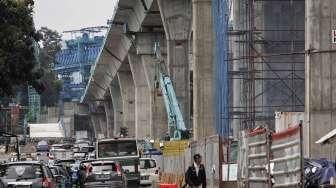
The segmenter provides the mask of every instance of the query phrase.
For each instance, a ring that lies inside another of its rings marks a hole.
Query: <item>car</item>
[[[80,161],[79,166],[84,165],[86,167],[90,166],[92,162],[97,161],[96,159],[88,159],[90,160],[86,160]]]
[[[51,147],[51,149],[62,149],[71,150],[73,148],[73,144],[67,143],[63,143],[65,144],[53,144]]]
[[[43,163],[36,161],[26,161],[22,162],[12,162],[0,165],[0,179],[6,187],[25,187],[48,188],[56,188],[56,181],[50,169]]]
[[[76,160],[74,159],[60,159],[62,160],[57,160],[56,159],[55,164],[59,164],[63,166],[66,166],[71,167],[69,166],[73,164],[76,163]]]
[[[133,138],[108,138],[102,139],[97,140],[96,147],[96,155],[97,159],[104,160],[109,160],[114,161],[121,165],[123,173],[126,175],[128,181],[127,184],[129,188],[134,187],[138,188],[140,185],[140,179],[139,162],[140,154],[137,145],[137,139]]]
[[[55,177],[57,185],[57,187],[62,188],[71,188],[71,178],[67,171],[63,167],[59,166],[51,166],[50,168],[52,172],[54,177]]]
[[[68,172],[70,176],[71,180],[71,182],[75,183],[77,180],[77,172],[79,167],[79,163],[74,159],[66,159],[62,160],[59,160],[55,161],[55,165],[53,166],[60,166]]]
[[[149,158],[140,158],[140,184],[143,185],[147,185],[151,184],[159,179],[159,172],[160,168],[157,165],[157,163],[155,159]]]
[[[93,168],[89,172],[85,182],[84,187],[90,188],[99,187],[103,187],[122,188],[127,188],[127,179],[123,172],[122,171],[120,166],[117,162],[104,160],[97,160],[91,162],[90,165]]]
[[[83,146],[80,148],[80,152],[91,153],[95,151],[95,146]]]

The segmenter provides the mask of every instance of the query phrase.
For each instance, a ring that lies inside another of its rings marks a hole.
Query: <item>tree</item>
[[[62,83],[57,77],[52,70],[54,66],[55,59],[56,53],[61,50],[61,46],[62,36],[56,31],[50,29],[46,27],[42,27],[39,31],[42,37],[41,41],[42,45],[39,51],[39,61],[44,74],[41,79],[45,86],[45,91],[41,95],[41,104],[44,106],[53,106],[57,104],[59,96],[60,91],[62,87]]]
[[[31,84],[39,93],[43,90],[43,86],[39,80],[42,76],[42,72],[36,66],[36,59],[35,54],[36,44],[39,40],[40,36],[34,27],[33,18],[33,8],[34,4],[33,0],[1,0],[0,3],[0,81],[0,96],[13,96],[16,86]]]
[[[41,66],[45,69],[52,68],[54,63],[56,53],[60,51],[61,49],[61,43],[62,39],[60,38],[63,36],[56,31],[50,29],[46,27],[41,27],[41,28],[39,31],[42,37],[41,41],[42,43],[42,47],[40,51],[41,56],[40,56],[40,60]],[[42,56],[43,59],[41,59]]]

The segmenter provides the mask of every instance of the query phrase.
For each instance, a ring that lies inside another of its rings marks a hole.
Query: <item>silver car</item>
[[[90,169],[84,186],[88,188],[102,187],[117,188],[126,188],[127,186],[127,179],[125,175],[123,173],[118,163],[111,161],[105,161],[97,160],[99,161],[94,161],[90,163],[91,164],[86,167]]]
[[[18,187],[22,188],[26,187],[47,188],[56,188],[56,182],[54,178],[50,169],[45,165],[40,162],[26,161],[22,162],[14,162],[0,165],[0,178],[5,187]]]

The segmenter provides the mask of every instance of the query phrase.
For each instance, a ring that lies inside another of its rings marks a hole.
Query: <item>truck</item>
[[[139,161],[140,157],[139,152],[137,146],[137,139],[131,138],[111,138],[109,139],[102,139],[97,141],[96,146],[96,155],[97,159],[102,160],[110,160],[118,162],[121,166],[127,178],[129,188],[134,187],[140,187],[140,175],[139,166],[140,162]]]

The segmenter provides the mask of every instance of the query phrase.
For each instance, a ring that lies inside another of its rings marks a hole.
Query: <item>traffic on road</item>
[[[133,138],[115,138],[111,139],[103,139],[93,142],[88,139],[80,139],[73,142],[69,141],[58,141],[58,143],[53,143],[56,141],[42,140],[31,142],[30,145],[34,143],[36,151],[29,154],[24,153],[14,154],[6,160],[0,162],[0,188],[6,187],[62,188],[71,188],[75,187],[86,188],[102,187],[125,188],[139,187],[142,186],[151,187],[158,180],[160,168],[155,159],[149,158],[141,158],[139,152],[139,148],[137,140]]]

